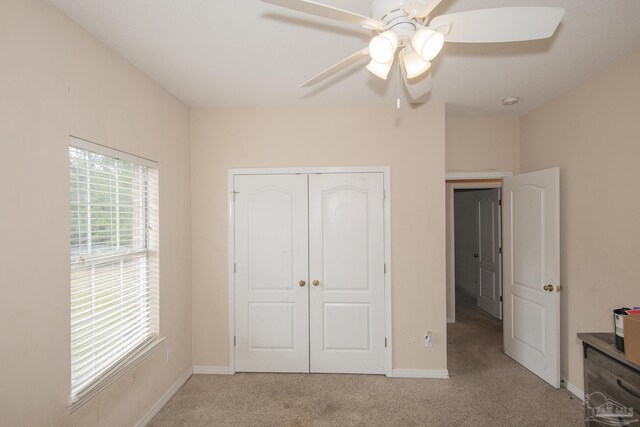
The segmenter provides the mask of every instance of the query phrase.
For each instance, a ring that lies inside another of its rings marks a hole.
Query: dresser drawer
[[[618,404],[625,409],[631,407],[634,411],[634,418],[640,421],[640,373],[595,350],[588,348],[584,359],[585,397],[589,398],[588,405],[585,404],[585,419],[592,415],[592,409],[607,404],[607,400],[614,401],[607,407],[616,410]],[[588,425],[601,425],[596,422]]]

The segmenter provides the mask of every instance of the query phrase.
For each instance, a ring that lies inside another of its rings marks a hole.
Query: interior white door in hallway
[[[478,307],[497,318],[502,319],[502,298],[500,242],[500,189],[494,189],[478,191],[476,205],[478,242],[477,265],[477,303]]]
[[[236,336],[235,359],[236,371],[255,372],[385,373],[384,240],[383,173],[339,174],[240,175],[235,177],[235,326]]]
[[[505,353],[558,389],[560,385],[560,275],[559,168],[523,174],[504,179],[503,200],[504,310],[504,343]]]

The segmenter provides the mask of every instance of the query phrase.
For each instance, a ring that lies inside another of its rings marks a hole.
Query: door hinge
[[[503,302],[503,296],[500,296],[500,302]]]
[[[233,191],[233,197],[234,201],[236,201],[237,195],[240,194],[239,192],[235,191]]]
[[[502,248],[499,248],[499,254],[502,254]]]
[[[235,263],[233,265],[233,272],[236,273],[237,271],[237,267]]]
[[[385,262],[384,267],[384,272],[386,275],[387,271],[387,266]]]
[[[502,207],[502,199],[499,199],[498,203],[500,207],[501,205]]]
[[[236,336],[234,336],[234,341],[233,339],[234,345],[235,348],[236,344]]]
[[[386,190],[383,189],[383,200],[387,199],[386,198]]]
[[[384,345],[386,349],[387,347],[387,338],[384,339]]]

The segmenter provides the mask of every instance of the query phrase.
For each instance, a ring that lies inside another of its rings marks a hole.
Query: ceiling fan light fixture
[[[371,39],[369,46],[369,50],[372,60],[380,64],[386,64],[393,60],[397,48],[399,43],[399,39],[396,33],[389,30]]]
[[[436,57],[440,52],[444,44],[444,35],[429,28],[421,28],[414,33],[411,39],[411,45],[415,52],[419,54],[423,61],[430,61]]]
[[[367,57],[372,58],[366,69],[378,77],[386,80],[395,61],[395,56],[398,51],[399,86],[403,84],[411,98],[416,101],[431,91],[432,77],[429,71],[432,61],[441,51],[445,42],[458,43],[501,43],[548,39],[554,36],[565,12],[562,7],[499,7],[450,13],[431,18],[431,14],[443,0],[372,0],[370,17],[324,4],[316,0],[261,0],[265,2],[301,12],[377,31],[377,35],[371,39],[366,47],[330,67],[301,85],[307,87],[325,79]],[[505,99],[504,104],[509,106],[514,100]]]
[[[384,80],[386,80],[393,64],[393,59],[385,64],[380,63],[374,60],[371,61],[366,67],[367,70],[376,76]]]
[[[419,55],[410,47],[412,46],[406,46],[402,52],[402,59],[407,77],[409,79],[417,77],[428,71],[431,66],[431,63],[427,61],[423,61]]]

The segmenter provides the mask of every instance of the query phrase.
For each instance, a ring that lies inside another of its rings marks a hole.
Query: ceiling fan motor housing
[[[408,44],[412,35],[418,27],[418,22],[414,19],[409,19],[406,13],[403,9],[403,0],[374,0],[372,4],[372,17],[381,21],[391,30],[397,34],[400,42],[400,46],[402,47]]]

